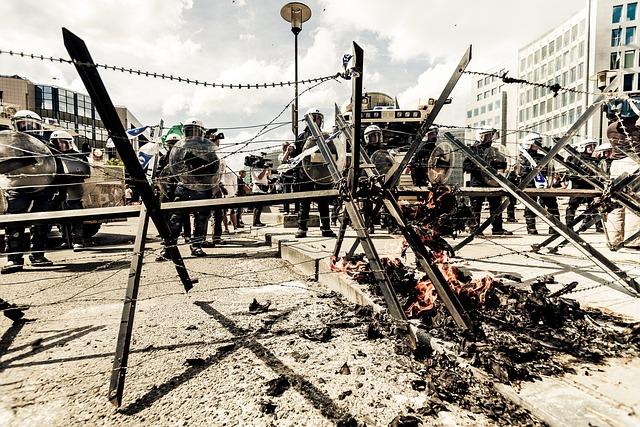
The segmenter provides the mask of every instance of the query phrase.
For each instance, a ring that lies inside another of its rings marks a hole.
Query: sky
[[[3,27],[0,33],[0,48],[67,58],[60,29],[64,26],[86,41],[95,62],[134,68],[219,83],[253,83],[294,81],[294,39],[289,25],[278,13],[286,1],[264,0],[17,0],[3,2]],[[498,65],[514,66],[520,47],[557,25],[585,5],[585,0],[511,0],[304,0],[313,12],[299,36],[299,79],[331,75],[342,70],[342,54],[351,52],[353,40],[364,48],[364,90],[384,92],[397,97],[402,108],[416,108],[419,101],[438,96],[469,44],[473,44],[473,58],[467,70],[483,71]],[[243,90],[204,87],[101,70],[101,75],[114,103],[127,106],[143,124],[178,123],[190,117],[198,117],[208,127],[226,128],[259,125],[272,121],[293,98],[293,87]],[[0,54],[0,74],[17,74],[38,83],[50,84],[87,93],[73,66],[65,64],[28,60]],[[325,113],[327,126],[333,124],[333,105],[343,103],[351,94],[351,82],[340,80],[322,84],[300,96],[300,113],[317,106]],[[472,78],[463,76],[452,95],[453,103],[444,107],[437,122],[463,126]],[[277,147],[281,140],[293,137],[289,126],[285,125],[257,138],[256,147]],[[261,127],[242,129],[225,129],[225,144],[233,144],[254,137]],[[231,165],[239,166],[243,159],[241,153],[231,158]],[[288,109],[276,121],[291,120]],[[309,85],[300,85],[301,92]]]

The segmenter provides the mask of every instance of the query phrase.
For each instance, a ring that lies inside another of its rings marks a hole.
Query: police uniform
[[[473,216],[472,220],[468,224],[472,233],[479,226],[481,217],[482,205],[486,198],[490,207],[490,216],[498,211],[501,205],[501,198],[494,196],[476,196],[470,198],[472,208]],[[463,161],[463,171],[470,174],[470,183],[471,187],[484,187],[487,185],[482,174],[482,170],[470,159],[468,158]],[[502,214],[495,216],[492,222],[492,230],[493,234],[499,234],[504,233]],[[469,148],[478,156],[483,158],[485,150],[492,144],[481,144],[477,143]]]
[[[560,218],[557,200],[556,197],[539,197],[538,202],[544,207],[555,217],[559,220]],[[531,234],[537,234],[536,223],[536,216],[534,212],[526,208],[524,214],[527,227],[527,231]],[[526,157],[521,155],[520,158],[520,179],[521,179],[533,170],[533,166]],[[541,161],[544,156],[537,151],[527,150],[528,153],[537,164]],[[529,188],[535,187],[535,181],[531,181],[527,186]],[[554,233],[554,230],[550,226],[549,233]]]
[[[295,191],[309,191],[326,189],[331,188],[331,185],[323,185],[312,182],[299,164],[294,171],[294,185]],[[311,204],[311,200],[307,199],[299,202],[298,229],[302,231],[307,231]],[[317,202],[321,225],[321,230],[326,231],[330,229],[329,201],[324,199]],[[304,131],[298,135],[293,153],[290,157],[295,157],[302,153],[303,147],[308,138],[313,135],[308,127],[305,127]]]
[[[567,227],[575,218],[576,210],[580,205],[585,204],[587,205],[587,209],[593,204],[594,199],[583,197],[576,197],[572,196],[569,199],[565,214],[565,219]],[[572,189],[595,189],[592,185],[588,183],[585,179],[578,176],[571,177]],[[593,166],[598,167],[598,159],[586,154],[581,153],[580,158],[584,161],[593,164]],[[603,227],[601,221],[595,223],[596,232],[603,232]],[[576,161],[571,155],[565,160],[569,163],[573,163]],[[585,222],[589,221],[585,218]]]

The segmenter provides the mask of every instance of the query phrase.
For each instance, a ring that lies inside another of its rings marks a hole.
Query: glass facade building
[[[61,127],[77,132],[80,143],[88,142],[93,147],[104,148],[108,135],[106,130],[93,106],[89,96],[54,86],[37,84],[35,88],[35,111],[43,117],[54,119]]]

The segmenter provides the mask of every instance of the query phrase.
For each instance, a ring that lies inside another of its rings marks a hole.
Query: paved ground
[[[311,263],[299,254],[323,259],[333,248],[333,240],[320,238],[314,231],[306,240],[297,241],[291,236],[295,230],[272,226],[253,233],[273,236],[273,247],[250,238],[250,231],[226,237],[226,246],[206,250],[213,255],[205,259],[186,258],[187,267],[201,282],[185,296],[170,263],[154,263],[152,253],[146,257],[123,408],[116,412],[106,397],[130,254],[122,249],[133,241],[135,221],[107,225],[96,242],[112,245],[112,252],[101,250],[74,253],[67,251],[50,253],[57,266],[45,271],[30,269],[18,275],[0,276],[3,299],[30,305],[27,322],[13,324],[0,317],[0,425],[139,424],[276,425],[332,425],[351,416],[368,425],[388,425],[395,416],[417,410],[426,404],[426,394],[412,389],[411,380],[419,377],[420,364],[395,352],[395,339],[366,340],[366,320],[354,315],[354,305],[327,290],[323,284],[308,280],[316,276]],[[518,232],[514,237],[479,239],[459,252],[457,262],[477,274],[510,272],[521,276],[524,284],[544,274],[553,274],[561,284],[576,280],[581,284],[572,297],[640,320],[637,300],[601,284],[611,279],[573,249],[567,247],[555,256],[528,253],[529,244],[545,238],[522,235],[523,223],[507,226]],[[640,378],[638,361],[611,361],[602,371],[527,384],[515,391],[525,406],[548,412],[556,425],[633,425],[640,422],[635,414],[640,413],[640,398],[632,390]],[[435,418],[423,418],[426,424],[465,425],[492,425],[485,417],[454,407]],[[585,237],[632,274],[638,274],[637,252],[607,252],[601,235],[586,233]],[[398,238],[378,232],[373,237],[382,256],[398,256],[401,242]],[[330,342],[315,342],[299,336],[304,329],[316,330],[337,321]],[[268,312],[251,316],[248,307],[253,299],[272,302]],[[298,255],[298,261],[288,262],[276,258],[278,239],[282,249]],[[286,378],[291,386],[274,391],[269,381]],[[320,278],[334,283],[338,275],[317,267]],[[148,247],[155,253],[160,248],[156,238]],[[553,416],[569,412],[578,417],[571,419]],[[350,375],[339,374],[345,362],[349,367]],[[275,224],[275,217],[265,213],[264,219]],[[549,402],[566,402],[556,409]],[[354,239],[350,231],[345,247]]]
[[[129,253],[78,252],[65,251],[49,253],[56,266],[45,271],[30,269],[20,274],[0,277],[2,296],[13,302],[30,305],[27,322],[12,323],[0,316],[0,425],[21,426],[78,425],[331,425],[350,416],[367,425],[388,425],[395,416],[423,407],[427,395],[412,388],[411,381],[422,366],[407,356],[396,356],[394,339],[367,340],[366,319],[354,316],[354,306],[293,270],[287,262],[276,258],[274,249],[249,238],[248,233],[231,236],[224,248],[206,250],[215,255],[205,259],[186,258],[186,266],[201,281],[186,297],[183,293],[170,263],[156,263],[150,255],[145,263],[123,406],[119,412],[107,402],[107,391],[128,268]],[[466,425],[490,425],[486,418],[453,408],[430,423]],[[134,220],[126,224],[108,225],[96,241],[122,245],[132,239]],[[330,342],[310,341],[299,334],[306,329],[316,330],[334,324]],[[253,315],[247,309],[254,298],[263,303],[270,301],[269,312]],[[282,377],[290,384],[270,390],[269,382]],[[158,242],[149,244],[157,252]]]

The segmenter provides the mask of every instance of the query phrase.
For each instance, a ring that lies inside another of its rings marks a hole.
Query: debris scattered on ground
[[[351,373],[350,367],[348,366],[347,362],[345,362],[340,369],[339,372],[342,375],[350,375]]]
[[[416,416],[410,415],[398,415],[393,419],[389,425],[389,427],[417,427],[423,425],[422,420]]]
[[[250,302],[249,308],[249,312],[252,314],[256,314],[263,313],[268,311],[272,301],[268,301],[264,303],[259,303],[255,297],[251,303]]]
[[[332,337],[332,330],[330,326],[326,326],[321,328],[313,330],[314,329],[307,329],[301,332],[300,336],[304,338],[312,341],[323,342],[328,342]]]
[[[197,367],[203,366],[207,363],[206,362],[204,359],[200,358],[189,358],[185,361],[184,365],[188,366]]]
[[[280,375],[280,376],[267,382],[267,392],[266,390],[267,395],[274,397],[279,397],[283,395],[285,391],[289,389],[291,385],[288,379],[284,375]]]

